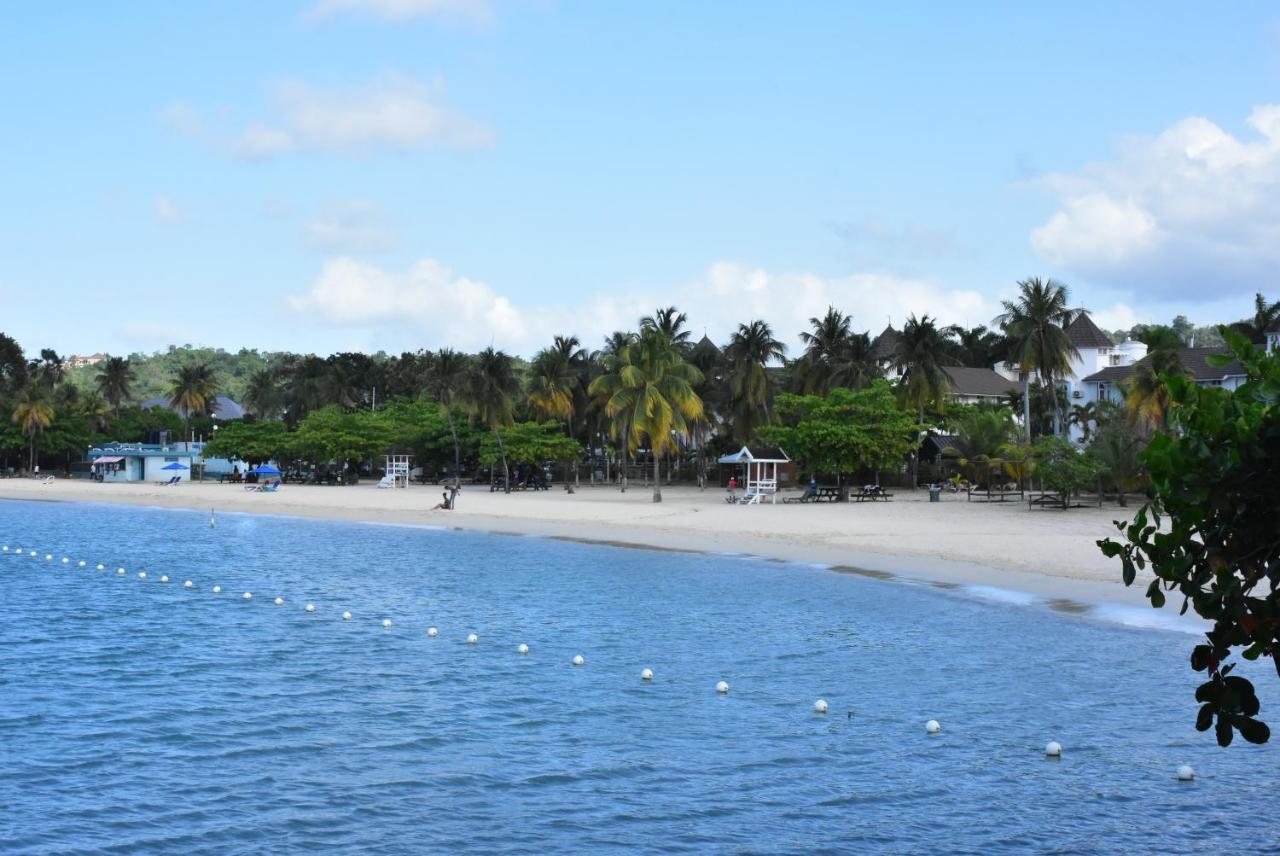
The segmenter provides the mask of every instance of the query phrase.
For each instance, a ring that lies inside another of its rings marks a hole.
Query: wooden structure
[[[790,459],[780,447],[759,446],[755,447],[743,446],[739,452],[719,457],[719,463],[744,466],[744,478],[742,484],[746,491],[745,497],[748,503],[754,504],[765,498],[775,504],[779,481],[779,466],[790,464]]]

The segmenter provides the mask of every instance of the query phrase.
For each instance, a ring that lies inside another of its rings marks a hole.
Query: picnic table
[[[840,501],[840,488],[832,486],[819,486],[815,488],[807,488],[801,496],[784,498],[784,504],[795,503],[804,503],[829,501],[834,502]]]
[[[857,492],[851,494],[852,498],[857,502],[882,500],[889,501],[893,498],[893,494],[886,492],[880,485],[865,485]]]

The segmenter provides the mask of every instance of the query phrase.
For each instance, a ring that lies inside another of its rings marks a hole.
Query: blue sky
[[[1280,14],[1272,3],[1200,4],[896,4],[892,10],[847,4],[505,2],[494,0],[283,0],[277,3],[40,5],[7,12],[0,69],[6,132],[0,136],[0,327],[30,350],[133,352],[184,343],[313,351],[497,345],[526,355],[561,331],[591,342],[662,302],[686,307],[694,327],[722,339],[737,322],[764,316],[788,339],[833,301],[873,332],[913,311],[963,324],[987,323],[1023,276],[1057,276],[1107,328],[1186,314],[1201,324],[1246,315],[1255,289],[1280,295]]]

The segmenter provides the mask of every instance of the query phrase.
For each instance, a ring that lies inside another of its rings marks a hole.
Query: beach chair
[[[273,493],[278,491],[282,483],[280,479],[277,479],[273,482],[261,487],[261,492],[268,492]]]
[[[787,497],[783,499],[783,504],[798,503],[804,503],[817,500],[819,493],[817,487],[808,487],[800,497]]]

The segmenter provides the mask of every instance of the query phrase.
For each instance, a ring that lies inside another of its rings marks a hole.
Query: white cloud
[[[385,251],[394,245],[394,235],[386,214],[375,204],[365,201],[353,201],[327,211],[303,225],[303,234],[307,242],[316,248],[328,253],[371,252]]]
[[[488,0],[317,0],[308,12],[308,18],[323,19],[346,13],[360,14],[395,22],[403,22],[418,18],[434,17],[460,19],[482,22],[489,20],[492,10]]]
[[[225,119],[211,127],[195,108],[181,102],[170,105],[160,112],[160,120],[179,132],[245,159],[263,160],[294,153],[358,154],[373,151],[407,152],[435,148],[468,151],[492,146],[497,138],[492,128],[444,104],[444,83],[438,79],[429,85],[402,74],[384,74],[361,86],[323,88],[298,80],[280,81],[271,87],[268,109],[262,117],[244,124],[239,131],[227,130]]]
[[[389,347],[482,347],[491,343],[515,353],[531,354],[558,333],[573,333],[592,347],[614,329],[634,329],[640,316],[672,303],[687,313],[696,339],[705,330],[715,340],[722,343],[739,324],[757,318],[766,320],[789,347],[798,347],[797,334],[832,304],[853,315],[856,327],[876,334],[891,320],[899,327],[909,314],[930,314],[944,323],[987,324],[999,311],[996,305],[974,291],[947,291],[927,281],[864,273],[832,278],[810,273],[773,273],[761,268],[724,261],[713,263],[703,275],[670,290],[642,298],[597,294],[571,306],[519,305],[485,283],[458,276],[434,259],[423,259],[401,274],[347,258],[328,260],[307,291],[289,298],[288,307],[335,326],[363,328],[379,341],[395,340]]]
[[[165,194],[158,194],[153,201],[154,212],[158,219],[167,223],[176,223],[183,222],[186,218],[185,214],[180,210],[171,198]]]
[[[1052,174],[1040,182],[1059,198],[1059,209],[1030,235],[1034,249],[1045,259],[1070,271],[1116,286],[1142,291],[1145,300],[1248,292],[1273,286],[1275,266],[1280,263],[1280,175],[1280,105],[1256,107],[1247,120],[1254,138],[1240,139],[1205,118],[1193,117],[1180,121],[1156,137],[1129,139],[1113,161],[1091,164],[1075,174]]]

